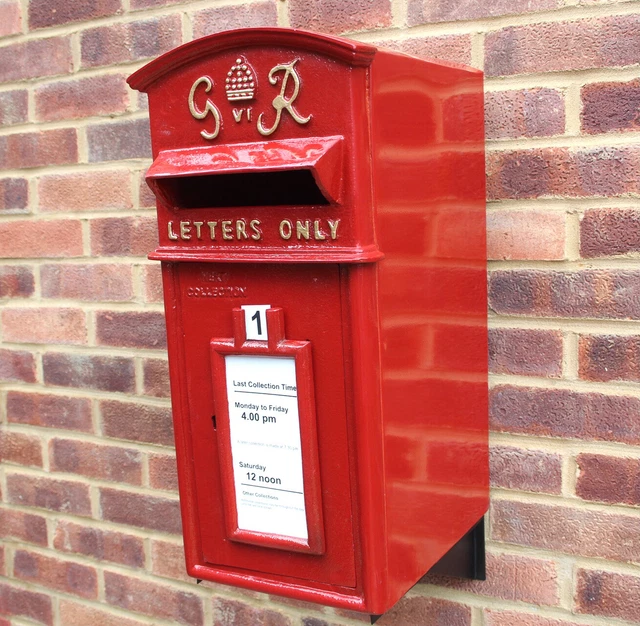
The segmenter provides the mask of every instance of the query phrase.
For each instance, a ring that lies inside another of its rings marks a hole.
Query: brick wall
[[[471,64],[485,69],[488,155],[491,350],[492,498],[486,583],[428,577],[378,624],[382,626],[598,626],[640,623],[640,271],[637,261],[640,250],[640,2],[607,0],[205,0],[0,0],[0,483],[0,626],[38,623],[67,626],[217,625],[330,626],[364,623],[360,616],[213,585],[196,586],[183,572],[159,271],[145,256],[155,243],[153,198],[141,180],[150,156],[145,99],[127,88],[123,79],[147,60],[190,39],[227,28],[278,24],[338,33],[412,53]]]

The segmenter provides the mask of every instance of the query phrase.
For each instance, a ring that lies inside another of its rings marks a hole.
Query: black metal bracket
[[[428,573],[480,580],[486,580],[485,529],[484,517],[466,534],[430,569]]]
[[[486,580],[485,526],[484,517],[482,517],[473,528],[460,539],[427,573],[479,580]],[[371,625],[375,624],[382,615],[370,615]]]

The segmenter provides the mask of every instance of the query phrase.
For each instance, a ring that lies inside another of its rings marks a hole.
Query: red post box
[[[250,29],[217,34],[188,43],[151,62],[130,77],[130,86],[148,93],[154,161],[146,177],[157,198],[160,247],[149,256],[162,262],[172,396],[187,570],[193,577],[374,614],[384,613],[480,521],[488,506],[486,285],[482,73],[473,69],[425,61],[341,39],[285,29]]]

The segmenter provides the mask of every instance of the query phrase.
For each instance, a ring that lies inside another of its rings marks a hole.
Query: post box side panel
[[[252,577],[297,581],[314,588],[331,585],[354,589],[357,585],[356,562],[356,543],[354,537],[346,413],[346,401],[340,276],[338,266],[317,264],[291,265],[178,263],[177,299],[184,331],[182,341],[187,368],[185,393],[188,399],[188,415],[182,415],[181,420],[190,422],[192,458],[184,461],[193,465],[195,492],[187,495],[189,501],[197,501],[197,522],[199,535],[192,540],[201,547],[198,564],[210,569],[230,567],[250,573]],[[289,339],[310,342],[313,364],[322,508],[326,550],[322,555],[299,553],[229,540],[220,499],[222,490],[216,428],[212,417],[221,411],[213,394],[210,349],[210,340],[234,337],[232,310],[239,306],[261,304],[283,308],[285,321],[285,336]]]
[[[488,506],[488,422],[485,211],[482,74],[379,51],[372,66],[372,125],[377,238],[385,258],[378,264],[388,540],[392,602],[404,593],[481,518]]]
[[[260,173],[250,167],[225,176],[195,176],[190,167],[177,165],[169,183],[158,180],[154,184],[184,185],[181,178],[188,175],[202,190],[201,197],[160,203],[158,207],[160,249],[203,253],[208,249],[238,254],[253,251],[267,259],[270,252],[279,254],[277,261],[287,260],[286,253],[339,253],[353,248],[367,249],[373,246],[373,227],[366,197],[353,192],[362,186],[355,160],[363,157],[352,148],[353,127],[367,118],[367,108],[352,99],[354,84],[365,83],[367,69],[283,43],[259,47],[240,34],[234,48],[205,53],[180,67],[180,71],[169,72],[148,86],[153,154],[168,150],[202,150],[196,157],[203,163],[223,163],[239,159],[232,149],[236,145],[274,141],[274,145],[256,146],[248,162],[261,165]],[[322,180],[304,168],[294,171],[295,161],[305,162],[306,151],[313,148],[305,140],[326,137],[345,137],[340,149],[341,159],[331,159],[335,172],[324,176],[341,179],[340,198],[322,197]],[[257,188],[268,195],[287,198],[287,189],[298,189],[291,202],[257,202],[250,191]],[[207,197],[211,198],[216,215],[202,220]],[[246,80],[241,94],[226,89],[238,79]],[[222,221],[230,224],[223,233]],[[279,147],[276,142],[291,142]]]

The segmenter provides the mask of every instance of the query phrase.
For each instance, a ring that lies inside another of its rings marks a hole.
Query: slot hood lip
[[[160,152],[146,173],[146,181],[155,194],[163,197],[162,182],[170,179],[210,175],[279,172],[295,170],[309,170],[323,196],[332,204],[340,204],[342,194],[344,138],[339,135],[334,136],[297,138],[234,144],[226,144],[166,150]]]

